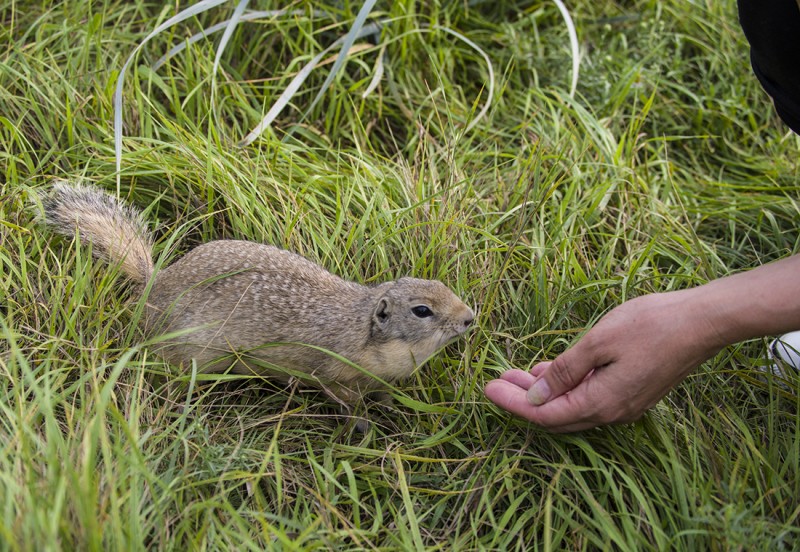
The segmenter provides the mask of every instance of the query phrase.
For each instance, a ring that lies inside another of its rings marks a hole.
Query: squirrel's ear
[[[387,298],[383,297],[384,298],[379,299],[378,303],[373,314],[373,320],[380,325],[384,325],[388,321],[391,314],[391,307],[389,302]]]

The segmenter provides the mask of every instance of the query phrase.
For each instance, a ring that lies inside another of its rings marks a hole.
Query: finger
[[[536,378],[526,371],[515,369],[511,369],[501,374],[500,378],[526,390],[532,385]]]
[[[534,381],[543,374],[552,363],[552,361],[544,361],[537,364],[530,369],[528,373],[534,377]],[[584,381],[593,374],[596,368],[589,371],[586,375],[582,381]]]
[[[594,427],[598,424],[584,418],[580,411],[576,411],[574,401],[570,402],[567,395],[559,397],[543,406],[537,407],[530,405],[526,398],[524,389],[506,380],[500,379],[488,382],[484,390],[486,397],[499,407],[515,415],[553,432],[563,433],[577,431]]]
[[[594,427],[599,423],[592,419],[591,409],[587,408],[581,396],[584,392],[584,386],[575,391],[558,396],[540,406],[532,406],[528,401],[528,413],[525,418],[553,432],[569,432]]]
[[[593,347],[583,346],[586,336],[574,346],[560,355],[541,370],[538,378],[534,384],[530,386],[527,392],[527,400],[531,405],[539,406],[576,388],[586,377],[593,370],[600,364],[596,360]]]
[[[533,408],[526,400],[526,390],[521,387],[503,379],[489,381],[484,389],[485,396],[499,407],[511,413],[530,421],[536,422],[537,421],[529,416],[530,412]]]
[[[538,363],[531,368],[529,372],[532,376],[539,377],[552,363],[552,361],[545,361]]]

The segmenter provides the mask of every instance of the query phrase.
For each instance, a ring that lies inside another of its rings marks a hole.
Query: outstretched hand
[[[699,299],[695,289],[642,296],[624,303],[608,313],[571,348],[552,361],[538,363],[529,371],[511,370],[486,385],[485,395],[500,407],[554,432],[573,432],[604,424],[632,422],[653,406],[692,371],[727,344],[713,324],[707,308]]]

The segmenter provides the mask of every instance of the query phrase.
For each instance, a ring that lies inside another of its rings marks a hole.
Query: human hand
[[[709,314],[714,308],[703,303],[703,292],[696,289],[648,295],[628,301],[609,312],[572,347],[554,360],[537,364],[530,371],[510,370],[486,385],[485,395],[500,407],[554,432],[572,432],[607,424],[632,422],[653,406],[694,369],[726,345]]]

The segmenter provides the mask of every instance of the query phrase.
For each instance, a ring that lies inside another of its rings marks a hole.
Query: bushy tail
[[[120,263],[121,271],[136,282],[145,283],[153,273],[152,250],[152,237],[140,213],[134,209],[121,203],[114,197],[94,187],[58,182],[54,184],[52,194],[43,201],[46,222],[57,232],[70,237],[78,235],[83,243],[91,243],[95,255],[112,263]]]

